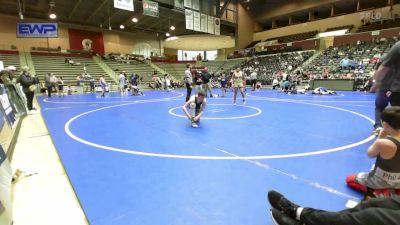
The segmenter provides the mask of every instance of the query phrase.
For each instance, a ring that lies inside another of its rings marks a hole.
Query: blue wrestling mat
[[[191,127],[181,108],[184,102],[184,90],[171,92],[149,91],[143,96],[121,96],[117,93],[108,94],[104,99],[92,94],[48,98],[38,97],[46,124],[72,184],[90,224],[99,225],[273,225],[268,212],[269,206],[266,198],[268,190],[275,189],[302,205],[331,210],[344,209],[348,200],[359,201],[361,195],[345,186],[345,177],[353,173],[370,170],[373,160],[367,157],[367,149],[373,139],[370,135],[373,123],[374,95],[367,93],[341,92],[334,96],[289,95],[274,91],[247,92],[247,105],[233,106],[232,92],[225,98],[208,98],[206,111],[197,130]],[[242,99],[239,93],[238,102]]]

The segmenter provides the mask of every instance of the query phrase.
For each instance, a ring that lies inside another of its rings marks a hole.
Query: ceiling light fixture
[[[170,37],[170,33],[167,32],[166,35],[168,37]]]
[[[171,30],[175,30],[176,29],[175,26],[171,26],[170,29]]]
[[[125,26],[121,24],[120,27],[120,29],[125,29]]]
[[[49,13],[49,18],[52,19],[56,19],[57,17],[55,13],[51,13],[50,15]]]
[[[135,23],[139,22],[138,21],[138,19],[134,17],[133,19],[132,17],[132,22]]]
[[[20,19],[23,20],[24,18],[23,14],[20,10],[19,15]]]
[[[18,3],[18,14],[20,19],[23,20],[24,19],[23,10],[23,1],[21,4],[21,0],[19,0]]]
[[[55,5],[55,4],[54,0],[51,0],[49,3],[49,8],[50,6],[49,10],[48,15],[49,13],[49,18],[54,20],[54,19],[58,18],[57,17],[54,11]]]

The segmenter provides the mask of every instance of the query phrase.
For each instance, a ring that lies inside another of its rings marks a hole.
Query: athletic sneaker
[[[197,123],[194,123],[193,121],[192,126],[194,128],[198,128],[198,127]]]
[[[275,209],[284,213],[293,219],[296,218],[296,211],[299,206],[293,203],[287,199],[281,194],[275,191],[272,191],[268,192],[268,200],[271,206]]]
[[[243,100],[243,105],[246,105],[246,100]]]
[[[277,225],[304,225],[301,222],[291,218],[282,212],[279,211],[275,209],[271,209],[271,214],[273,222]]]

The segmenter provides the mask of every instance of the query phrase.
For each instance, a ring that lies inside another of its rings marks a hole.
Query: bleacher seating
[[[215,73],[219,71],[225,64],[226,62],[227,64],[227,60],[216,60],[214,61],[207,61],[202,63],[202,65],[208,67],[208,68],[211,73]]]
[[[200,66],[208,67],[208,69],[210,73],[217,73],[220,69],[229,70],[238,65],[246,59],[242,58],[240,59],[223,60],[207,61],[203,61]],[[183,79],[184,73],[185,72],[187,63],[169,63],[159,62],[155,64],[169,74],[175,77],[176,79],[181,80]]]
[[[161,62],[157,62],[156,65],[165,71],[169,74],[173,76],[178,80],[183,80],[184,72],[186,69],[187,63],[171,63]]]
[[[350,30],[355,26],[353,25],[343,25],[345,26],[340,26],[327,28],[325,32],[327,32],[341,30],[347,29],[348,31],[352,31]]]
[[[221,69],[222,67],[224,71],[229,71],[235,68],[240,66],[240,65],[248,59],[245,58],[240,58],[236,59],[230,59],[226,61],[222,66],[221,64]]]
[[[360,27],[359,26],[358,32],[365,32],[379,30],[391,28],[400,27],[400,19],[395,19],[397,20],[391,20],[379,21],[371,23],[368,23]]]
[[[380,56],[388,52],[394,43],[394,40],[388,40],[386,41],[362,42],[335,47],[331,47],[327,49],[320,55],[307,65],[303,67],[304,73],[315,78],[342,78],[348,74],[352,74],[352,77],[368,77],[375,64],[371,59],[376,56]],[[340,66],[340,61],[347,55],[354,66],[351,68],[343,70]],[[362,69],[362,73],[354,69],[360,66]]]
[[[43,81],[45,76],[48,72],[54,73],[56,77],[63,77],[65,84],[72,85],[76,85],[76,77],[84,73],[84,64],[87,68],[87,73],[91,75],[97,82],[101,75],[106,73],[91,58],[85,58],[73,55],[74,57],[66,55],[50,54],[36,53],[32,52],[32,59],[34,67],[35,67],[36,75],[38,75],[40,80]],[[80,63],[80,65],[69,65],[69,63],[65,63],[65,58],[72,59],[76,63]],[[113,82],[112,78],[106,75],[106,81],[110,83],[114,83]]]
[[[298,41],[309,39],[315,37],[315,35],[319,32],[315,30],[315,31],[306,32],[302,33],[295,34],[284,36],[272,38],[270,38],[264,41],[278,40],[278,42],[283,43]]]
[[[256,41],[254,41],[249,44],[249,45],[245,47],[245,49],[254,47],[254,46],[260,42],[262,41],[260,40]]]
[[[303,51],[301,52],[295,52],[270,55],[256,57],[242,64],[241,67],[244,73],[248,76],[255,70],[258,72],[258,78],[262,83],[267,84],[271,83],[274,75],[275,74],[280,71],[284,71],[287,73],[292,73],[296,68],[300,66],[311,57],[314,53],[314,51]]]
[[[146,84],[150,82],[151,82],[152,76],[153,75],[155,70],[151,66],[144,62],[135,61],[131,60],[128,64],[126,60],[124,63],[118,61],[112,60],[108,60],[104,61],[108,66],[118,74],[120,71],[124,71],[128,74],[135,73],[139,75],[142,79],[142,84]]]
[[[12,65],[17,67],[17,69],[20,69],[20,65],[18,52],[10,51],[2,51],[4,52],[0,52],[0,61],[3,61],[4,67],[6,67]]]

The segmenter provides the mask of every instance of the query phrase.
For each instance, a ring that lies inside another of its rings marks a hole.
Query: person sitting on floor
[[[373,197],[388,196],[395,194],[400,194],[400,107],[398,106],[386,108],[383,112],[381,117],[383,128],[380,132],[376,141],[368,148],[368,156],[377,159],[371,172],[352,175],[346,178],[346,182],[350,187],[354,189],[370,195]]]
[[[268,198],[269,202],[272,207],[271,211],[272,219],[276,225],[398,225],[400,220],[400,197],[394,196],[387,198],[377,198],[362,202],[353,208],[348,209],[337,212],[332,212],[310,208],[304,208],[288,200],[281,194],[275,191],[270,191],[268,194]]]
[[[184,112],[190,121],[193,128],[197,128],[199,124],[201,117],[203,114],[205,110],[206,106],[206,92],[203,90],[199,90],[196,95],[191,96],[189,100],[185,103],[183,107],[182,107]],[[188,108],[190,108],[190,112],[189,113]]]

